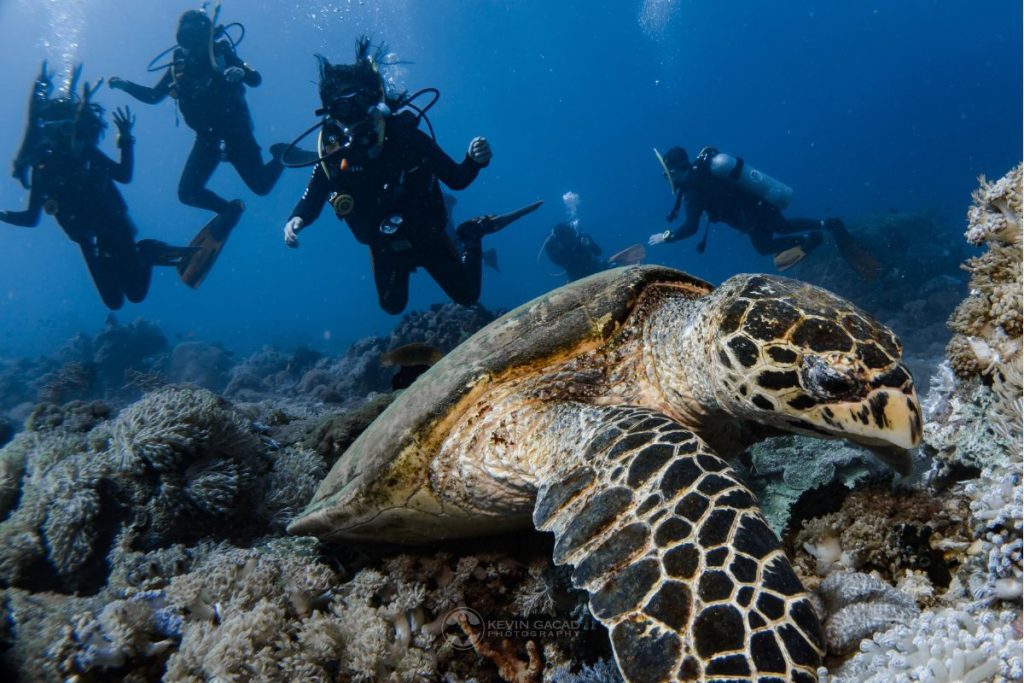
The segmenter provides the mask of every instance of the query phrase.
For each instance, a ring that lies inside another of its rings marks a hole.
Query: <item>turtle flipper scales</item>
[[[603,413],[582,421],[601,426],[561,440],[555,473],[539,488],[533,518],[538,529],[555,532],[555,563],[574,565],[573,584],[590,592],[591,613],[608,628],[618,665],[627,681],[813,681],[822,655],[820,626],[807,597],[773,533],[762,518],[754,498],[725,463],[696,436],[663,414],[646,409],[627,407],[579,407],[578,411]]]

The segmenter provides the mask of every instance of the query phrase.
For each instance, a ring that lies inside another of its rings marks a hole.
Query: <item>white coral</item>
[[[819,671],[820,683],[899,683],[917,681],[932,681],[936,683],[982,683],[986,681],[1020,680],[1022,675],[1022,643],[1013,626],[1016,615],[1013,611],[997,612],[981,610],[972,614],[965,610],[945,609],[921,614],[909,624],[897,626],[861,643],[860,652],[831,675],[824,668]]]

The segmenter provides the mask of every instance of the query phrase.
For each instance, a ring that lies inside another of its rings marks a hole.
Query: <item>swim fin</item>
[[[664,175],[668,181],[672,195],[675,196],[677,189],[674,181],[667,165],[663,157],[656,147],[653,149],[654,153],[663,171]]]
[[[494,248],[483,251],[482,256],[482,264],[492,269],[501,274],[501,270],[498,261],[497,252]]]
[[[189,260],[178,265],[179,278],[191,288],[198,288],[214,265],[220,252],[244,211],[244,202],[236,199],[231,202],[228,209],[208,222],[191,241],[189,246],[197,250]]]
[[[641,244],[634,244],[618,252],[607,259],[608,263],[614,266],[626,266],[639,264],[646,258],[646,250]]]
[[[825,229],[832,234],[841,255],[854,271],[866,280],[872,281],[878,276],[881,269],[881,265],[875,256],[847,230],[842,220],[838,219],[829,219],[825,221]]]
[[[773,259],[775,267],[781,272],[785,271],[794,266],[805,258],[807,254],[801,246],[796,246],[778,253],[774,255]]]
[[[480,216],[473,218],[459,225],[455,232],[462,241],[473,239],[478,240],[485,236],[499,231],[520,218],[535,211],[544,203],[540,200],[505,214]]]
[[[320,157],[316,152],[303,149],[299,147],[293,147],[288,143],[275,143],[270,146],[270,152],[273,158],[287,167],[302,167],[312,165],[320,161]]]
[[[154,266],[162,266],[179,267],[188,262],[199,250],[195,247],[176,247],[156,239],[143,239],[136,244],[140,254],[147,263]]]

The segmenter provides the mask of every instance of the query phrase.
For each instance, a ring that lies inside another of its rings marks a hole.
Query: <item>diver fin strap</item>
[[[781,272],[789,269],[804,259],[807,254],[801,246],[796,246],[778,253],[774,255],[773,259],[775,267]]]
[[[859,241],[844,227],[839,226],[830,228],[830,230],[840,254],[851,268],[866,280],[873,280],[878,276],[881,266],[874,254]]]
[[[195,252],[190,259],[178,265],[179,276],[183,283],[194,289],[198,288],[212,268],[240,216],[233,217],[222,215],[218,215],[208,222],[190,242],[189,247],[194,248]]]
[[[618,252],[607,259],[607,263],[617,266],[622,266],[635,265],[642,262],[646,256],[646,249],[640,244],[634,244]]]

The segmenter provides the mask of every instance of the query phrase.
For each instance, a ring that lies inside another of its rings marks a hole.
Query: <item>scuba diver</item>
[[[258,196],[268,195],[284,169],[279,156],[285,145],[271,145],[272,160],[264,164],[260,147],[253,134],[253,123],[245,97],[245,87],[260,86],[262,75],[237,56],[235,48],[244,36],[244,27],[236,23],[227,27],[216,24],[220,9],[218,3],[211,19],[205,9],[185,11],[180,17],[176,34],[177,43],[150,62],[149,71],[166,70],[152,89],[117,77],[109,78],[109,87],[124,91],[134,98],[148,104],[157,104],[169,96],[174,98],[188,126],[196,132],[196,138],[179,182],[178,197],[184,204],[212,211],[218,214],[192,242],[199,252],[180,274],[187,285],[197,287],[208,272],[243,211],[244,203],[239,199],[228,201],[205,187],[221,160],[231,163],[247,186]],[[239,26],[243,32],[237,40],[232,38],[228,28]],[[167,65],[153,65],[169,52],[173,52]]]
[[[286,245],[297,248],[299,232],[317,220],[326,202],[331,205],[339,219],[345,220],[358,242],[369,246],[380,307],[390,314],[399,314],[407,305],[410,273],[422,266],[455,302],[467,306],[477,303],[481,289],[482,239],[540,206],[540,201],[503,216],[480,216],[457,226],[454,239],[445,232],[448,214],[438,181],[455,191],[466,188],[493,157],[489,143],[482,137],[473,138],[464,159],[457,164],[440,148],[435,139],[418,128],[427,111],[437,99],[437,89],[428,89],[410,96],[389,94],[379,70],[383,49],[371,56],[369,39],[362,37],[357,41],[355,63],[334,65],[319,55],[319,94],[323,108],[316,112],[325,118],[301,135],[285,152],[287,165],[315,165],[310,182],[283,230]],[[293,164],[288,161],[292,147],[319,127],[318,155],[311,163]],[[423,109],[412,103],[415,98],[425,92],[434,93],[434,99]]]
[[[112,117],[118,133],[116,143],[120,150],[120,162],[114,162],[97,147],[105,126],[103,108],[90,100],[102,82],[91,88],[86,84],[80,97],[75,93],[82,67],[75,68],[67,92],[51,99],[52,83],[44,63],[32,92],[26,136],[14,163],[15,176],[30,188],[28,208],[22,211],[0,211],[0,220],[16,226],[36,227],[43,212],[53,215],[66,234],[80,246],[90,273],[104,303],[111,309],[120,309],[125,298],[134,303],[142,302],[149,290],[152,266],[179,266],[190,258],[194,249],[174,247],[153,239],[135,241],[136,228],[128,215],[126,204],[115,183],[128,183],[133,176],[135,138],[131,134],[135,119],[127,108],[117,110]]]
[[[668,149],[664,157],[654,150],[675,197],[675,203],[667,219],[670,223],[677,218],[682,201],[686,201],[686,219],[680,228],[656,233],[649,238],[650,246],[691,237],[698,231],[702,215],[707,213],[708,221],[703,238],[697,246],[698,254],[705,251],[710,223],[723,222],[748,235],[752,245],[758,254],[772,254],[777,268],[781,271],[792,267],[822,243],[822,231],[827,231],[833,236],[841,253],[855,270],[866,279],[873,279],[879,268],[877,260],[850,235],[841,219],[831,218],[822,220],[800,218],[786,219],[780,211],[790,203],[793,192],[791,188],[751,167],[745,161],[706,146],[691,163],[685,150],[679,146]]]
[[[633,245],[606,259],[601,259],[602,249],[590,235],[580,230],[574,221],[557,223],[543,244],[543,251],[553,263],[565,271],[567,282],[571,282],[601,271],[615,267],[640,263],[645,258],[645,249],[640,245]]]

